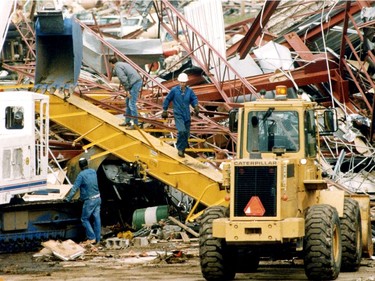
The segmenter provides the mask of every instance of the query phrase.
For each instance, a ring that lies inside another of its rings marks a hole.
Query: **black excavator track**
[[[64,240],[68,239],[77,240],[84,238],[84,233],[80,219],[82,203],[78,201],[70,203],[63,202],[62,200],[56,200],[52,201],[20,202],[7,204],[0,207],[0,222],[1,226],[0,239],[0,253],[6,253],[28,251],[34,251],[42,248],[41,243],[50,239],[57,240]]]

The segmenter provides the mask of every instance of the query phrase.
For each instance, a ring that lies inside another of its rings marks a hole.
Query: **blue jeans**
[[[81,221],[85,229],[87,239],[91,240],[95,239],[97,244],[101,239],[101,220],[100,213],[101,199],[99,196],[98,198],[85,200],[83,204],[82,210]],[[90,220],[93,219],[93,225],[92,227]]]
[[[126,98],[126,110],[125,123],[129,123],[132,118],[134,123],[134,124],[138,126],[138,113],[136,104],[138,97],[140,91],[142,86],[142,81],[140,81],[133,84],[133,85],[129,92],[130,93],[130,97]]]
[[[176,128],[178,131],[177,136],[177,140],[176,144],[177,150],[182,151],[184,151],[188,146],[188,139],[190,135],[190,131],[191,121],[184,121],[183,118],[180,117],[175,115],[175,124]]]

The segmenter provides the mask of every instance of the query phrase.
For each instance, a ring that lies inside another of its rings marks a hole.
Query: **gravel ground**
[[[86,252],[74,260],[64,261],[52,255],[43,255],[36,258],[36,253],[26,253],[4,254],[0,255],[0,281],[44,281],[55,280],[84,281],[141,280],[165,280],[188,281],[204,281],[200,271],[198,249],[197,243],[186,244],[178,242],[161,243],[151,244],[145,247],[137,247],[131,246],[127,248],[115,250],[103,247],[85,246]],[[275,262],[261,261],[257,273],[238,273],[235,280],[307,280],[304,272],[302,260],[280,261]],[[356,281],[375,281],[375,260],[365,257],[358,272],[350,273],[342,272],[337,280]]]

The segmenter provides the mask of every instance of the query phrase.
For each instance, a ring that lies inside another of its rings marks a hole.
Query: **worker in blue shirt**
[[[196,117],[199,114],[198,101],[197,97],[194,92],[191,88],[187,86],[188,77],[186,73],[181,73],[178,77],[179,85],[172,88],[166,97],[163,103],[163,107],[162,118],[166,119],[168,116],[167,110],[171,102],[173,102],[173,109],[175,124],[178,132],[177,137],[177,141],[176,145],[178,150],[178,156],[184,157],[185,150],[188,146],[188,139],[190,135],[191,118],[190,109],[190,104],[194,109]]]
[[[79,160],[79,166],[81,170],[76,179],[73,186],[68,194],[64,200],[70,202],[72,198],[79,189],[80,191],[80,198],[83,202],[82,212],[81,216],[81,220],[86,232],[87,239],[86,244],[92,244],[99,243],[101,238],[101,219],[100,215],[101,199],[98,184],[97,175],[95,170],[88,167],[88,162],[84,157]],[[93,226],[91,223],[91,218],[93,218]]]
[[[113,68],[115,73],[120,81],[120,83],[123,87],[125,91],[126,102],[125,119],[123,123],[119,124],[121,126],[125,126],[126,128],[131,130],[134,129],[134,125],[138,125],[138,112],[136,103],[142,86],[142,79],[139,73],[129,64],[125,62],[120,62],[115,57],[108,60]],[[133,124],[131,124],[130,120],[133,120]]]

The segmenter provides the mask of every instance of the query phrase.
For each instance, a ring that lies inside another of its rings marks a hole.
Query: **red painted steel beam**
[[[267,23],[273,13],[280,2],[280,0],[276,0],[274,1],[266,1],[263,8],[254,21],[249,30],[245,35],[245,36],[242,40],[238,48],[238,51],[240,59],[244,59],[249,52],[251,48],[254,44],[261,33],[264,25]]]
[[[169,1],[164,0],[154,1],[155,5],[155,9],[159,17],[160,23],[167,32],[171,34],[174,38],[187,53],[199,66],[206,74],[209,78],[212,84],[216,87],[218,92],[222,94],[222,99],[229,103],[228,93],[223,92],[222,85],[223,81],[228,81],[231,77],[235,77],[232,81],[232,87],[228,88],[229,92],[229,97],[234,98],[245,94],[248,92],[252,92],[252,94],[257,95],[252,86],[242,77],[239,74],[215,48],[196,30],[174,6]],[[168,18],[168,25],[164,22],[163,18]]]
[[[305,35],[304,34],[304,39],[307,41],[316,39],[317,37],[321,37],[322,33],[322,26],[323,28],[323,32],[332,27],[342,23],[344,21],[345,17],[345,10],[343,10],[343,11],[331,17],[329,21],[325,22],[321,25],[319,25],[313,28]],[[357,3],[353,3],[350,8],[348,12],[351,15],[355,14],[361,11],[362,7],[362,4],[358,3],[361,1],[357,1]]]
[[[349,15],[348,12],[350,8],[351,3],[352,2],[348,1],[346,3],[344,19],[342,35],[341,42],[340,53],[339,70],[341,75],[345,74],[343,73],[345,61],[345,50],[346,42],[345,38],[347,34],[348,24],[348,19]]]
[[[263,32],[262,37],[262,41],[258,35],[258,37],[255,42],[256,45],[259,46],[263,45],[266,43],[275,39],[275,36],[266,32]],[[227,58],[228,58],[236,54],[237,50],[241,43],[244,38],[242,38],[242,39],[233,44],[229,47],[227,48],[226,53]]]
[[[248,24],[252,24],[254,22],[254,18],[249,18],[235,23],[227,26],[225,28],[225,34],[232,33],[232,30],[236,30],[237,32],[234,33],[238,34],[241,34],[241,30],[242,31],[244,31],[244,33],[248,32],[249,29]],[[239,29],[240,31],[240,32],[238,32]]]
[[[59,149],[51,149],[51,151],[53,155],[57,160],[61,159],[61,158],[65,160],[69,160],[75,157],[83,152],[83,150],[79,150]],[[53,159],[51,155],[49,155],[49,158],[50,160]]]
[[[291,48],[295,50],[300,58],[307,61],[311,61],[323,59],[327,59],[326,58],[325,54],[316,54],[315,56],[305,44],[304,42],[299,36],[296,32],[292,32],[285,35],[284,36],[284,37],[289,44]],[[300,63],[298,64],[302,65],[305,63]]]
[[[255,87],[258,92],[262,89],[269,90],[274,90],[276,86],[282,84],[288,87],[294,87],[296,83],[299,86],[305,86],[310,84],[314,84],[326,82],[330,79],[326,67],[326,62],[322,60],[314,63],[301,69],[290,71],[290,76],[293,77],[294,82],[284,76],[280,75],[275,75],[274,73],[258,75],[258,76],[247,77],[246,79]],[[197,94],[200,101],[217,101],[222,100],[222,98],[213,85],[206,85],[202,86],[196,86],[192,87],[195,93]],[[229,82],[224,82],[223,87],[224,91],[230,86]],[[332,64],[330,71],[333,77],[335,68]]]

